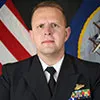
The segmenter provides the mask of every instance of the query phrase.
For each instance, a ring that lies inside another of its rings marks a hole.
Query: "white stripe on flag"
[[[6,5],[3,5],[1,9],[0,10],[1,10],[0,13],[0,18],[1,20],[9,30],[12,34],[20,43],[21,44],[22,44],[25,49],[31,54],[29,55],[33,55],[36,54],[36,49],[34,44],[32,43],[29,33],[25,28],[16,17],[10,10]]]
[[[16,59],[9,51],[1,41],[0,42],[0,62],[3,64],[5,64],[9,62],[16,62],[17,60]]]

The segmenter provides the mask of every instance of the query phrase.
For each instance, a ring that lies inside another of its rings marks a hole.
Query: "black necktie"
[[[47,67],[46,70],[47,71],[50,73],[50,79],[48,84],[51,94],[52,97],[53,93],[55,86],[56,83],[54,79],[54,75],[56,71],[53,67]]]

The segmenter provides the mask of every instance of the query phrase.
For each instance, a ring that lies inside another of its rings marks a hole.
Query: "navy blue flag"
[[[65,46],[67,55],[68,54],[70,54],[81,59],[83,59],[89,61],[96,62],[100,63],[100,0],[83,0],[83,1],[81,5],[76,14],[72,20],[70,24],[72,32],[71,31],[71,35],[69,39],[66,43]]]

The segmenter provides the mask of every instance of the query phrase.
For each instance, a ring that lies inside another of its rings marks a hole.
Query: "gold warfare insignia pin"
[[[86,85],[82,84],[76,84],[76,88],[75,86],[74,90],[78,90],[84,87]]]

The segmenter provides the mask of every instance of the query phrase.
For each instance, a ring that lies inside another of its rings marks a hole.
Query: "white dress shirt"
[[[57,83],[58,76],[61,68],[61,67],[64,57],[64,55],[56,64],[52,65],[52,68],[53,66],[56,71],[55,75],[54,73],[54,78]],[[47,82],[49,82],[50,78],[50,73],[46,71],[45,72],[46,68],[50,65],[47,65],[39,56],[40,61],[42,65],[43,70],[47,79]]]

